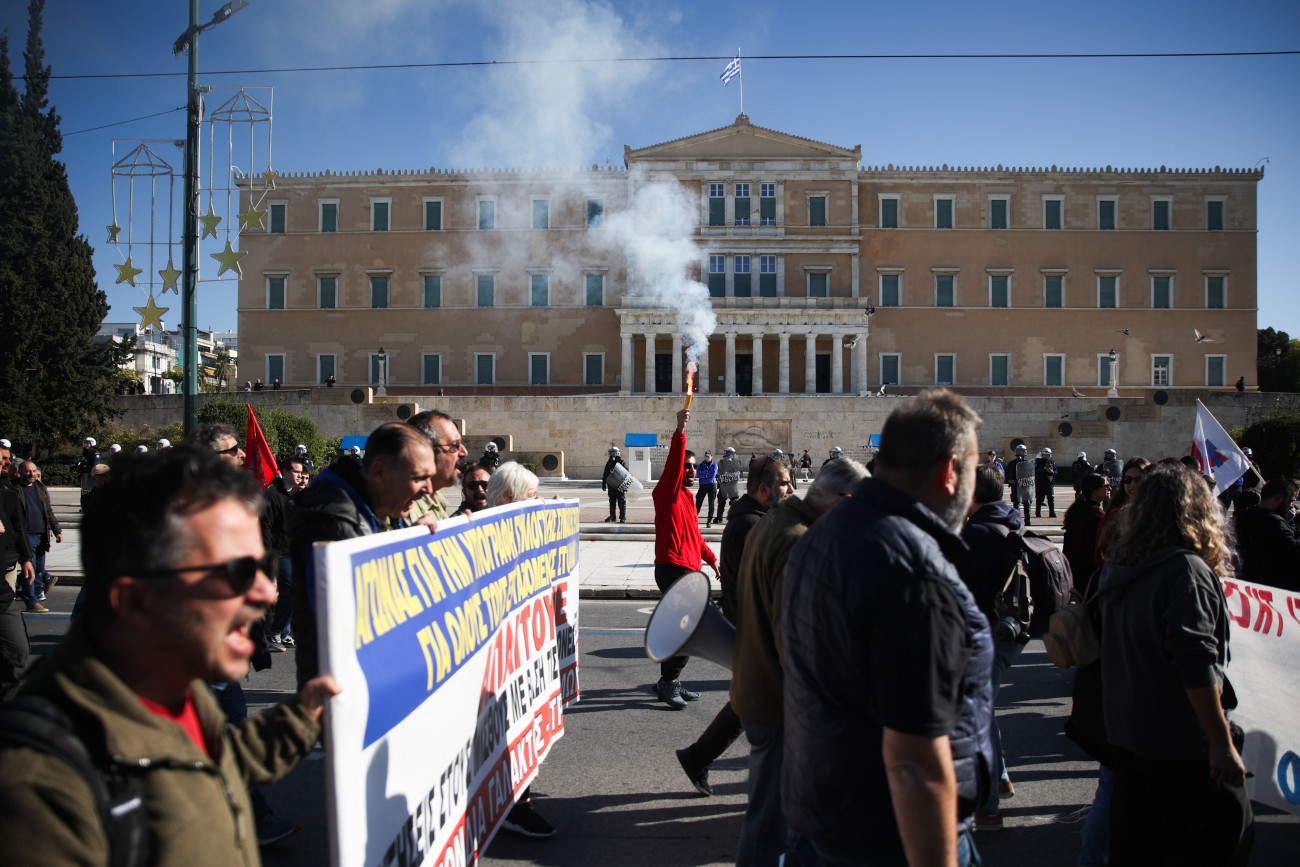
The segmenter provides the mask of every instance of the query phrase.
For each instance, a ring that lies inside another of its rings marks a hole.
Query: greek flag
[[[732,78],[740,74],[741,70],[741,61],[739,55],[727,65],[720,77],[724,88]]]

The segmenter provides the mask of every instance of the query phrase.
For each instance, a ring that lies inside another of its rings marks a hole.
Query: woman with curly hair
[[[1114,867],[1125,865],[1245,864],[1253,837],[1253,818],[1244,787],[1245,767],[1230,734],[1224,708],[1236,706],[1224,673],[1228,658],[1229,620],[1219,576],[1230,562],[1216,502],[1198,475],[1182,466],[1161,464],[1147,470],[1119,519],[1099,584],[1102,618],[1101,674],[1106,732],[1114,752],[1115,774],[1111,805],[1109,863]]]

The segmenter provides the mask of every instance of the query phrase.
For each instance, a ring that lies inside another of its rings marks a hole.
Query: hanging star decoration
[[[210,233],[213,238],[217,238],[217,226],[221,222],[222,218],[214,213],[211,203],[210,202],[207,214],[198,217],[203,226],[203,231],[201,235],[201,239],[209,236]]]
[[[275,178],[278,176],[278,172],[268,169],[260,176],[264,179],[265,189],[275,189]]]
[[[164,282],[163,289],[163,293],[169,290],[179,294],[178,291],[177,281],[182,272],[174,268],[173,263],[170,258],[166,268],[157,272]]]
[[[134,267],[131,257],[129,256],[124,264],[114,265],[118,272],[118,277],[114,284],[119,284],[125,282],[132,286],[136,285],[135,280],[136,276],[143,273],[143,269]]]
[[[260,230],[264,230],[263,218],[267,212],[257,210],[254,205],[250,202],[245,213],[238,215],[241,220],[244,221],[244,230],[250,230],[255,229]]]
[[[136,307],[132,308],[142,317],[142,326],[147,327],[154,324],[160,331],[163,329],[162,320],[162,315],[167,312],[170,308],[161,308],[156,305],[154,297],[151,292],[147,305],[144,307]]]
[[[239,262],[247,253],[243,251],[234,251],[229,240],[227,240],[224,250],[220,253],[214,253],[209,255],[221,264],[217,276],[219,277],[229,270],[233,270],[238,276],[242,277],[242,271]]]
[[[121,231],[121,227],[117,225],[115,221],[106,227],[108,234],[108,238],[106,243],[118,243],[118,235]]]

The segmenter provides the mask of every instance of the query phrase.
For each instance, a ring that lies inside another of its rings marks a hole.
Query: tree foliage
[[[1266,479],[1281,477],[1295,478],[1300,477],[1300,405],[1292,399],[1278,398],[1265,414],[1248,424],[1237,441],[1240,446],[1252,448],[1254,462]]]
[[[333,445],[322,438],[313,419],[306,415],[298,415],[276,407],[255,408],[257,420],[277,461],[292,456],[297,444],[304,444],[317,469],[322,469],[337,457],[337,444]],[[240,446],[246,448],[247,404],[238,400],[223,397],[209,400],[198,409],[198,422],[219,422],[228,424],[235,428]]]
[[[63,163],[54,158],[62,149],[59,114],[47,104],[51,69],[45,62],[41,35],[44,0],[30,0],[29,29],[24,55],[25,90],[20,96],[10,66],[8,37],[0,34],[0,252],[0,330],[6,346],[0,356],[0,435],[10,438],[22,453],[77,440],[115,414],[107,403],[114,386],[117,364],[134,345],[92,342],[108,310],[106,295],[97,287],[89,242],[78,231],[78,216]]]
[[[1269,392],[1300,392],[1300,340],[1293,339],[1284,331],[1276,331],[1270,327],[1257,331],[1257,373],[1260,391]]]

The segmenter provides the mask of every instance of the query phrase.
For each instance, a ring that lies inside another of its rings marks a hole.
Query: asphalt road
[[[553,749],[532,789],[536,809],[560,830],[551,840],[535,841],[499,834],[481,861],[487,867],[506,865],[731,865],[744,806],[746,745],[743,736],[712,767],[713,798],[700,797],[688,783],[673,753],[695,739],[726,700],[727,671],[710,663],[694,659],[686,668],[683,681],[704,693],[702,699],[679,713],[655,701],[650,688],[658,669],[643,656],[640,636],[652,604],[636,600],[582,601],[580,645],[581,701],[566,712],[566,734]],[[1078,852],[1084,807],[1091,802],[1097,767],[1061,733],[1068,709],[1071,673],[1053,668],[1037,640],[1028,646],[1002,687],[999,717],[1016,796],[1004,803],[1005,831],[977,835],[978,846],[988,865],[1073,865]],[[303,832],[262,851],[269,867],[294,867],[327,864],[324,769],[320,760],[306,762],[283,781],[265,790],[278,815],[303,825]],[[1300,845],[1300,818],[1258,808],[1258,836],[1252,864],[1293,864]],[[47,602],[54,614],[26,617],[34,652],[46,653],[66,630],[76,587],[57,587]],[[252,674],[245,687],[252,710],[279,701],[294,688],[293,653],[275,654],[272,670]]]

